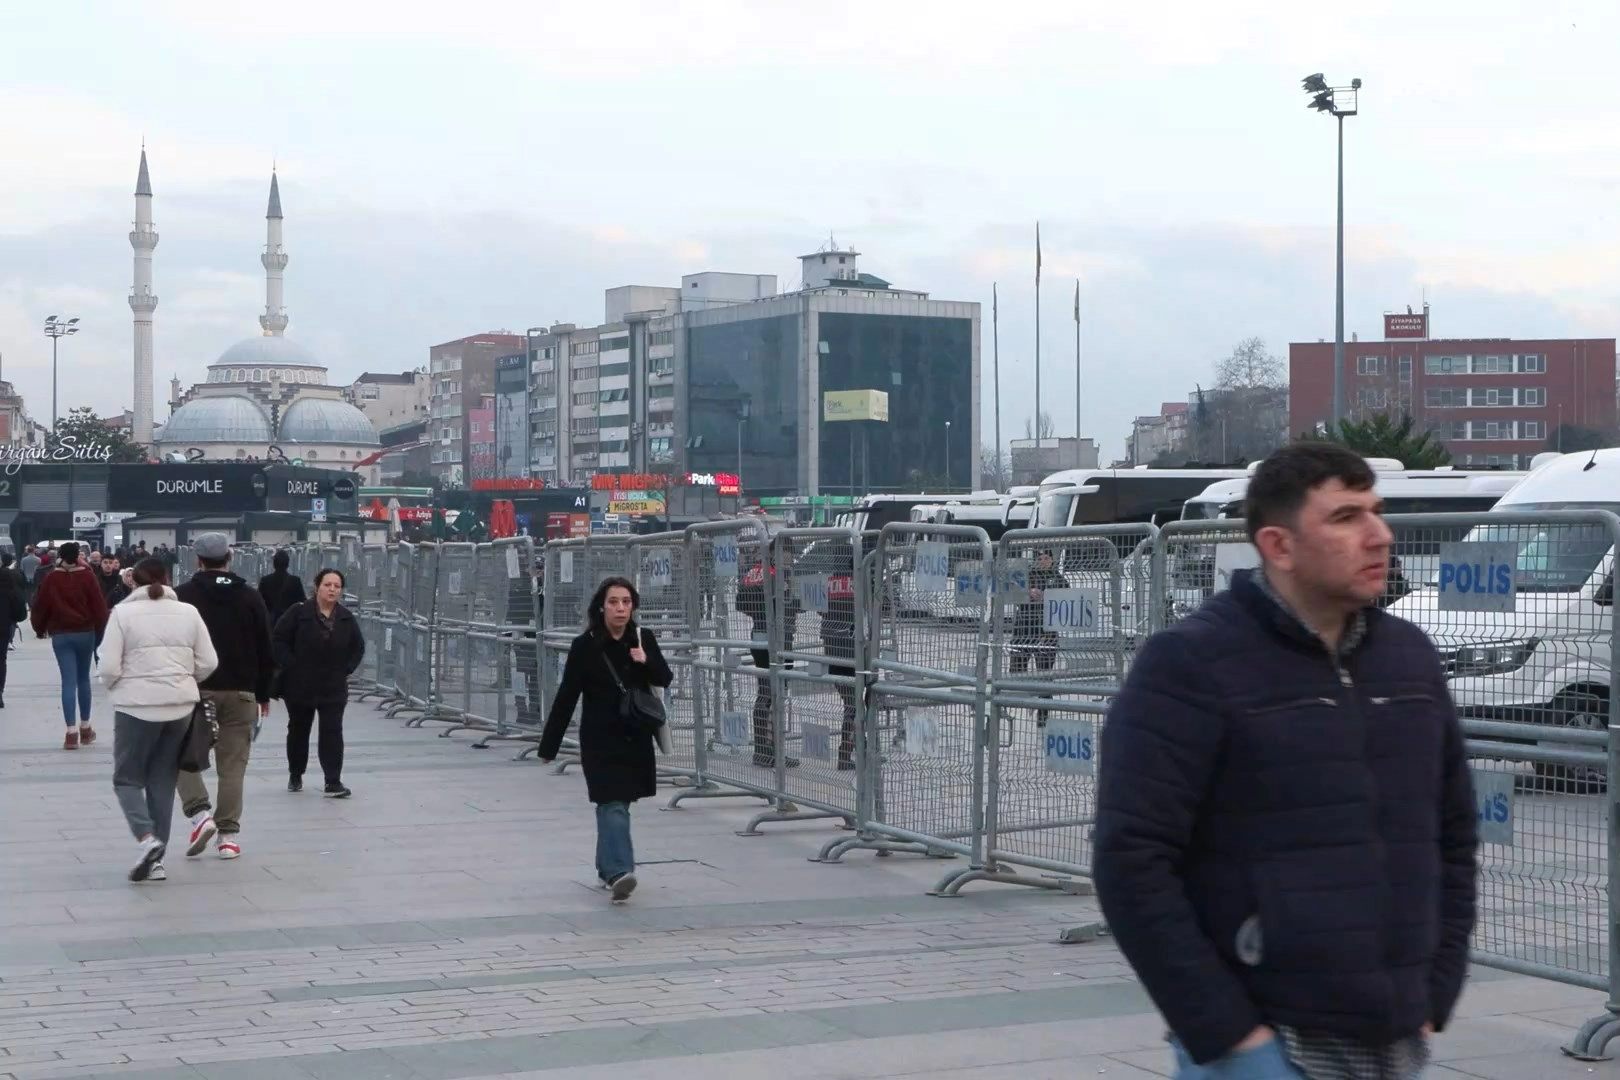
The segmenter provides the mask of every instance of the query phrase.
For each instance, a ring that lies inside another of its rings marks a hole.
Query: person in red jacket
[[[60,672],[63,715],[67,728],[63,749],[72,750],[96,740],[91,723],[91,663],[96,643],[105,627],[109,612],[106,600],[93,572],[80,562],[80,546],[72,541],[60,545],[56,567],[44,576],[34,598],[30,614],[31,625],[40,639],[50,636]],[[75,725],[75,696],[78,704],[78,721]]]

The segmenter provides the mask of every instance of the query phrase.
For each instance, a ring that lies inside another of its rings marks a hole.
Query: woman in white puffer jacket
[[[198,609],[178,600],[168,584],[167,568],[158,558],[145,558],[133,568],[134,591],[111,611],[101,646],[100,675],[115,709],[114,790],[129,826],[140,846],[137,862],[129,872],[130,881],[163,880],[167,877],[162,862],[169,836],[181,754],[193,709],[200,699],[198,684],[216,669],[219,660]]]

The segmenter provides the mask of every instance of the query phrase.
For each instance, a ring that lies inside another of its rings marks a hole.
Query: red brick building
[[[1345,342],[1345,407],[1347,416],[1358,419],[1382,413],[1413,415],[1419,427],[1433,431],[1452,453],[1455,464],[1526,466],[1535,453],[1556,448],[1556,432],[1564,425],[1612,433],[1616,430],[1616,342],[1614,338],[1541,340],[1467,339],[1352,341]],[[1333,342],[1290,344],[1290,431],[1297,434],[1327,421],[1332,412]]]

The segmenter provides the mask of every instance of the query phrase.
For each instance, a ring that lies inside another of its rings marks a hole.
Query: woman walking
[[[331,798],[348,798],[353,792],[341,782],[344,750],[342,719],[348,696],[348,678],[361,664],[366,646],[358,623],[350,611],[339,602],[346,580],[336,569],[323,569],[316,575],[313,598],[288,608],[275,625],[272,648],[278,671],[279,695],[285,702],[289,719],[287,753],[290,792],[301,792],[308,762],[310,734],[318,716],[318,758],[324,774],[324,794]]]
[[[60,545],[54,569],[44,574],[35,595],[30,614],[31,625],[39,639],[49,635],[60,672],[62,709],[67,729],[63,749],[71,751],[94,742],[96,736],[91,723],[91,666],[96,644],[108,620],[108,610],[103,593],[94,573],[79,562],[80,546],[72,541]],[[75,725],[75,698],[79,708]]]
[[[181,750],[188,735],[192,711],[201,698],[198,684],[215,670],[219,660],[198,609],[179,600],[168,584],[168,570],[159,558],[145,558],[133,570],[134,592],[114,608],[107,622],[101,650],[100,674],[115,708],[114,789],[126,821],[139,846],[138,858],[128,875],[133,882],[167,879],[163,864],[175,800]]]
[[[634,623],[640,597],[632,583],[623,577],[609,577],[600,584],[588,608],[588,629],[573,640],[538,750],[540,761],[549,762],[556,756],[577,704],[583,699],[578,738],[589,800],[596,806],[597,841],[596,872],[616,903],[624,902],[637,886],[631,830],[630,803],[656,795],[655,731],[620,708],[624,696],[633,689],[667,688],[674,678],[653,634]]]
[[[0,708],[4,708],[3,696],[7,678],[7,661],[18,623],[23,621],[27,616],[23,582],[18,572],[12,568],[12,555],[0,553]]]

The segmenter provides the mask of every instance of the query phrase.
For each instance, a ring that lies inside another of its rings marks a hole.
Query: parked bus
[[[1037,510],[1032,526],[1043,528],[1152,522],[1159,525],[1179,518],[1186,501],[1206,490],[1212,483],[1222,480],[1241,480],[1248,474],[1243,469],[1140,469],[1067,470],[1050,475],[1039,485]]]

